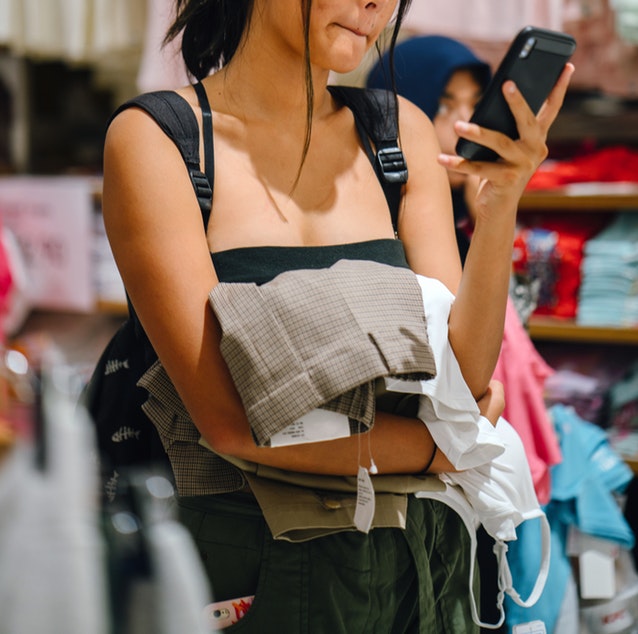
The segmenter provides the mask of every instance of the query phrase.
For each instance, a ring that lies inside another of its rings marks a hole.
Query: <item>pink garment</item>
[[[486,41],[494,41],[509,42],[520,29],[529,24],[552,29],[560,29],[562,25],[563,9],[563,0],[536,0],[532,2],[525,0],[483,0],[479,2],[467,2],[467,0],[428,0],[428,2],[413,2],[405,21],[405,28],[422,33],[437,33],[461,39],[470,38]]]
[[[559,443],[544,401],[544,382],[554,372],[541,357],[522,324],[512,301],[508,298],[503,342],[494,377],[504,384],[506,405],[503,416],[508,420],[520,436],[523,442],[530,467],[535,488],[540,504],[549,503],[551,485],[549,468],[562,460]]]
[[[616,16],[610,5],[609,0],[598,0],[587,4],[587,11],[583,11],[580,0],[565,0],[565,16],[563,29],[575,37],[578,44],[573,60],[576,70],[571,85],[575,87],[587,89],[597,89],[607,93],[623,97],[638,98],[638,46],[622,39],[617,30]]]
[[[14,288],[14,277],[12,273],[12,262],[2,239],[0,237],[0,343],[4,343],[7,334],[4,330],[5,326],[4,321],[10,310],[11,293]],[[0,226],[0,235],[5,230]]]
[[[180,50],[181,38],[179,37],[163,48],[162,43],[168,29],[174,18],[174,2],[170,0],[147,0],[147,20],[144,46],[137,79],[138,89],[142,92],[176,89],[186,85],[190,82]]]
[[[638,98],[638,47],[618,33],[618,15],[612,10],[610,0],[540,0],[533,2],[525,0],[486,0],[470,3],[463,0],[430,0],[426,2],[413,2],[405,21],[405,29],[414,34],[439,34],[459,39],[479,57],[495,68],[504,56],[510,41],[520,28],[528,24],[568,32],[577,39],[577,48],[572,60],[577,69],[570,83],[572,89],[597,90],[624,98]]]

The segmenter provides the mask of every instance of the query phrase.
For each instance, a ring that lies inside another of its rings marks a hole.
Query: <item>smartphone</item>
[[[565,65],[574,53],[576,46],[576,40],[569,34],[531,26],[527,26],[517,34],[476,107],[470,121],[486,128],[502,132],[514,139],[518,138],[516,122],[502,93],[502,84],[509,79],[514,81],[534,113],[538,112],[557,81]],[[455,149],[458,155],[470,160],[483,161],[496,161],[499,157],[495,152],[479,144],[460,138]]]
[[[238,622],[248,611],[254,600],[254,596],[246,596],[244,597],[212,603],[206,606],[204,610],[204,618],[208,631],[218,631]]]

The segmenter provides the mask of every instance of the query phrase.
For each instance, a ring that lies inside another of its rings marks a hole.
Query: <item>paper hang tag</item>
[[[515,625],[513,628],[512,634],[547,634],[546,626],[545,626],[544,622],[537,620],[523,624]]]
[[[374,488],[368,471],[365,467],[360,466],[358,471],[357,486],[357,498],[354,519],[355,526],[358,530],[367,534],[371,527],[375,511],[375,503]]]

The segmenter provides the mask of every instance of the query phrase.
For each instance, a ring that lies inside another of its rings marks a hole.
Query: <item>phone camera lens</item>
[[[534,47],[536,43],[536,38],[532,37],[531,37],[529,38],[528,38],[520,54],[520,58],[527,58]]]

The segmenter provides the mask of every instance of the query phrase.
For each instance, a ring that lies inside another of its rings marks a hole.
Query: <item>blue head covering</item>
[[[459,69],[475,69],[477,78],[484,89],[491,78],[491,68],[487,63],[479,59],[471,50],[461,43],[451,38],[436,35],[416,37],[404,41],[396,46],[394,58],[395,78],[398,93],[418,106],[432,119],[438,111],[440,97],[452,74]],[[374,66],[367,79],[367,87],[391,89],[391,83],[389,69],[389,56],[387,52]]]

